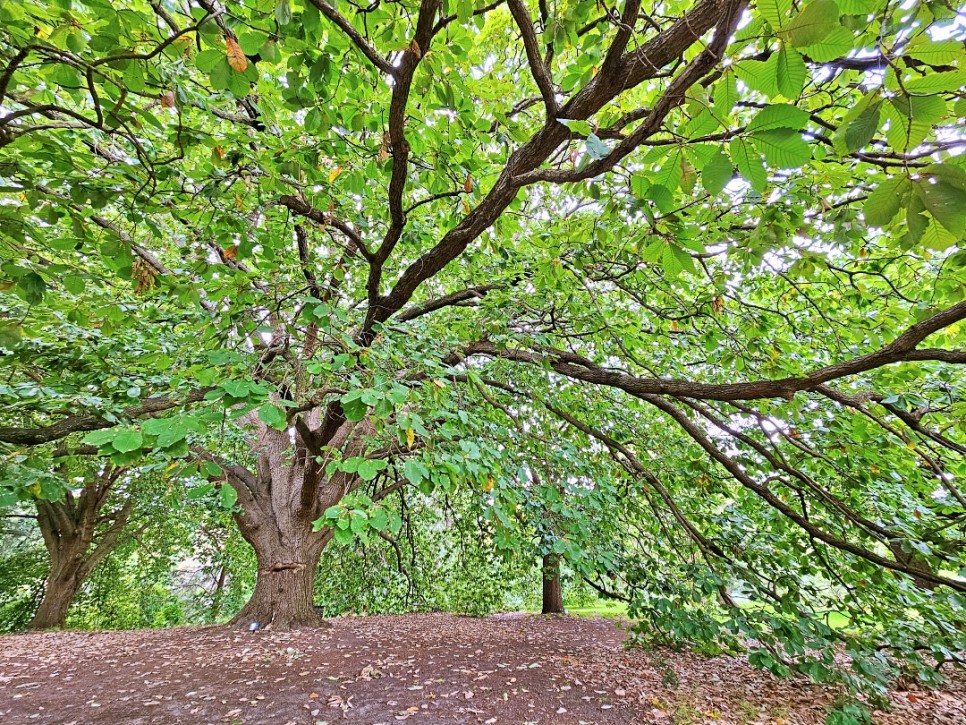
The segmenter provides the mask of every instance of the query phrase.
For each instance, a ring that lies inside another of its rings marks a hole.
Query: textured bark
[[[543,581],[542,592],[542,614],[565,614],[560,576],[560,559],[558,554],[548,554],[543,557],[542,576]]]
[[[324,622],[313,607],[313,583],[321,553],[332,537],[332,528],[313,531],[312,522],[321,517],[327,508],[338,503],[358,481],[339,472],[330,478],[323,477],[324,463],[318,462],[300,434],[293,442],[288,431],[278,431],[267,427],[253,415],[246,422],[254,430],[253,451],[258,458],[255,472],[217,460],[237,494],[240,511],[235,517],[242,536],[254,549],[258,564],[255,587],[249,601],[232,620],[232,624],[247,629],[254,625],[280,630],[323,626]],[[354,423],[344,423],[332,440],[333,447],[344,445],[347,457],[361,453],[368,428]],[[304,430],[313,424],[318,425],[319,420],[310,420]],[[216,458],[202,452],[202,457]]]
[[[70,605],[89,574],[82,566],[62,568],[56,572],[51,572],[46,581],[43,596],[39,606],[28,626],[31,629],[38,630],[60,628],[64,626]]]
[[[124,469],[110,467],[86,482],[78,497],[68,491],[62,501],[37,501],[37,519],[49,558],[50,568],[41,602],[28,627],[32,629],[63,628],[71,604],[81,587],[95,567],[118,546],[122,539],[121,535],[133,509],[134,500],[130,496],[120,508],[112,512],[104,513],[110,491],[122,473]]]

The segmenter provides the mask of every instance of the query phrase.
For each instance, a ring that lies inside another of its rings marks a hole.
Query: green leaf
[[[863,216],[868,226],[881,227],[886,227],[899,212],[903,205],[903,201],[911,186],[910,180],[905,176],[896,176],[880,183],[869,195],[863,208]]]
[[[714,87],[714,108],[716,113],[720,116],[728,116],[737,103],[740,97],[738,91],[736,73],[730,69],[726,69],[722,76],[716,83]]]
[[[782,29],[787,22],[792,5],[791,0],[760,0],[755,4],[758,12],[768,23],[772,30],[776,32]]]
[[[292,19],[292,11],[290,3],[290,0],[277,0],[274,10],[274,15],[278,23],[283,26],[288,25]]]
[[[966,58],[962,41],[950,40],[934,41],[928,34],[923,33],[912,40],[903,51],[903,56],[914,58],[930,65],[940,65],[953,64]]]
[[[668,279],[673,279],[679,276],[682,271],[687,271],[695,275],[696,271],[693,259],[687,251],[677,245],[668,243],[665,246],[662,257],[662,267]]]
[[[143,437],[140,430],[131,428],[122,428],[117,431],[113,438],[112,445],[115,450],[123,453],[141,449],[143,445]]]
[[[790,99],[798,98],[804,87],[806,76],[806,67],[802,55],[793,49],[782,47],[778,55],[776,78],[778,89],[783,96]]]
[[[932,73],[903,82],[906,92],[920,94],[931,94],[960,91],[966,84],[966,69]]]
[[[712,194],[719,194],[733,178],[734,168],[729,158],[720,148],[711,159],[707,162],[702,170],[702,184],[707,191]]]
[[[385,509],[381,507],[378,507],[370,512],[369,519],[369,526],[377,531],[385,531],[389,525],[389,516]]]
[[[69,292],[75,295],[80,295],[86,290],[86,281],[81,275],[67,275],[62,279],[62,283]]]
[[[285,430],[287,427],[287,419],[286,414],[282,409],[271,403],[265,403],[258,408],[258,418],[266,425],[277,430]]]
[[[371,481],[377,476],[380,471],[384,470],[387,466],[386,461],[381,459],[364,459],[359,465],[357,471],[359,476],[365,481]]]
[[[966,190],[945,180],[934,176],[916,182],[915,187],[927,211],[952,234],[959,238],[966,232]]]
[[[746,130],[753,133],[755,132],[781,128],[799,130],[804,128],[809,119],[809,113],[793,105],[787,104],[771,104],[760,110],[748,125]]]
[[[797,168],[807,163],[812,156],[808,145],[803,139],[798,131],[786,128],[758,132],[753,135],[756,147],[763,153],[768,164],[781,168]]]
[[[115,428],[109,428],[107,429],[91,431],[82,439],[82,443],[101,447],[110,444],[119,430]]]
[[[228,90],[231,86],[232,78],[236,75],[228,63],[226,58],[223,53],[221,58],[212,68],[209,73],[209,79],[214,90]]]
[[[219,502],[222,509],[227,510],[232,510],[234,507],[237,500],[237,491],[230,485],[224,482],[219,489]]]
[[[244,53],[249,56],[257,54],[261,49],[262,45],[266,42],[267,38],[265,34],[253,31],[249,31],[239,36],[238,41],[239,46]]]
[[[828,36],[839,24],[840,12],[834,0],[813,0],[781,30],[783,36],[788,38],[792,45],[796,47],[814,45]]]
[[[408,481],[414,485],[418,485],[428,476],[428,472],[426,469],[421,463],[414,459],[408,459],[404,465],[404,474]]]
[[[568,119],[557,119],[558,122],[565,126],[574,133],[580,136],[585,137],[592,135],[593,131],[591,124],[587,121]]]
[[[585,144],[586,150],[593,160],[600,160],[606,158],[610,152],[610,149],[605,142],[604,142],[594,134],[590,134],[586,139]]]
[[[224,50],[213,48],[202,51],[195,57],[195,63],[197,68],[205,73],[209,73],[222,61],[226,61],[226,56]]]
[[[24,291],[24,298],[29,304],[34,305],[40,304],[43,300],[47,287],[45,280],[38,274],[34,272],[30,272],[18,279],[18,286]]]
[[[845,147],[851,152],[856,152],[868,144],[872,139],[878,127],[881,115],[882,101],[876,101],[863,110],[845,129],[844,138]]]
[[[743,178],[747,180],[756,191],[763,192],[767,184],[767,173],[759,155],[750,144],[739,138],[731,140],[730,148],[731,156]]]
[[[827,36],[817,43],[806,45],[802,49],[805,55],[814,62],[821,63],[847,56],[853,49],[855,42],[853,32],[839,25],[833,28]]]

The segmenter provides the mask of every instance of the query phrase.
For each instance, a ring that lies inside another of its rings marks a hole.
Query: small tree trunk
[[[542,614],[565,614],[560,577],[560,557],[556,554],[547,554],[543,558]]]
[[[81,576],[74,576],[67,572],[51,572],[46,582],[43,596],[39,606],[28,626],[30,629],[37,630],[60,628],[64,626],[70,605],[78,592],[86,576],[86,572]]]
[[[102,517],[108,494],[123,469],[109,467],[95,478],[86,482],[81,495],[76,499],[69,491],[61,501],[36,501],[37,519],[49,558],[50,568],[41,602],[28,627],[37,630],[63,627],[72,601],[94,568],[119,545],[121,536],[133,509],[134,499],[130,496],[125,503],[111,515],[113,523],[97,537],[97,520]]]

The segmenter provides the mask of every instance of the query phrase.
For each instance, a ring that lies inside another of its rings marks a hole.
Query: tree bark
[[[110,492],[124,469],[109,467],[92,479],[86,480],[80,495],[75,497],[69,490],[61,501],[36,501],[37,519],[49,558],[50,567],[41,602],[27,628],[35,630],[64,627],[71,603],[94,568],[117,547],[134,506],[133,496],[129,496],[120,508],[107,515],[103,514]],[[103,526],[110,522],[106,531],[101,527],[99,540],[95,543],[99,525]]]
[[[45,584],[44,593],[39,606],[28,626],[32,630],[57,629],[62,628],[65,624],[69,608],[89,573],[82,567],[74,567],[72,572],[62,568],[56,572],[52,571],[48,577]]]
[[[565,614],[560,577],[560,557],[556,554],[548,554],[543,557],[542,575],[543,579],[542,594],[542,614]]]
[[[322,551],[331,538],[331,532],[312,532],[310,520],[301,525],[275,517],[258,518],[246,512],[236,518],[244,537],[254,548],[258,565],[255,588],[249,600],[231,622],[246,629],[257,623],[258,628],[272,627],[273,631],[325,626],[325,622],[314,609],[313,594],[314,579]]]
[[[254,549],[258,565],[255,587],[249,600],[230,623],[243,629],[272,627],[273,631],[324,626],[325,622],[313,607],[314,578],[322,551],[335,533],[329,526],[315,532],[312,522],[320,518],[328,507],[335,505],[358,483],[357,477],[338,472],[328,479],[323,475],[325,465],[306,442],[301,432],[292,439],[288,430],[280,431],[267,427],[252,414],[246,422],[254,431],[253,450],[258,464],[254,472],[228,463],[204,451],[197,451],[201,457],[217,462],[224,472],[222,480],[237,491],[240,511],[234,516],[242,536]],[[345,446],[346,456],[358,455],[364,450],[366,435],[371,432],[368,426],[345,422],[331,440],[333,447]]]

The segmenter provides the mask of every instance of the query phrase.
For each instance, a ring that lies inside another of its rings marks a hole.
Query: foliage
[[[855,0],[670,2],[653,18],[631,0],[612,13],[583,0],[530,9],[522,2],[404,2],[338,9],[320,0],[220,4],[30,0],[0,5],[0,288],[4,465],[0,503],[63,494],[49,470],[55,446],[89,446],[118,466],[153,464],[229,513],[262,558],[313,565],[331,536],[333,557],[367,563],[405,529],[421,555],[474,564],[440,602],[487,611],[498,602],[480,597],[505,582],[543,553],[562,554],[574,575],[627,602],[644,638],[734,652],[752,642],[751,661],[780,675],[795,672],[879,694],[901,672],[934,681],[937,662],[958,659],[966,646],[966,409],[963,337],[966,302],[963,28],[952,5]],[[316,591],[334,608],[398,605],[403,580],[366,567],[359,589],[322,578]],[[475,522],[473,554],[457,559],[433,525]],[[269,551],[257,526],[296,531],[306,551]],[[426,497],[414,528],[389,501],[402,489]],[[421,593],[439,584],[417,559]],[[836,647],[850,655],[851,669],[837,667]],[[843,630],[827,625],[832,613],[850,622]]]

